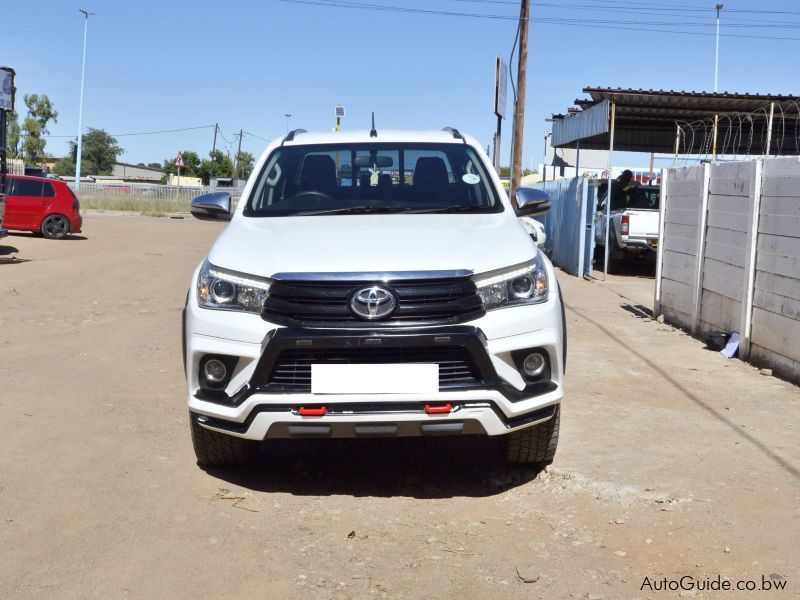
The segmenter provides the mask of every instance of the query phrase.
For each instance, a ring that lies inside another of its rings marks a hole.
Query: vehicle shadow
[[[635,258],[622,260],[616,269],[610,269],[608,274],[619,276],[630,277],[649,278],[651,279],[655,277],[656,265],[654,258],[644,257],[642,258]],[[604,265],[602,257],[593,263],[593,271],[597,273],[602,273]]]
[[[46,239],[40,233],[16,231],[12,232],[10,231],[8,236],[20,237],[33,238],[37,238]],[[57,241],[83,241],[89,239],[83,235],[73,234],[69,234],[62,239]]]
[[[325,440],[269,440],[263,444],[258,458],[244,468],[234,470],[213,468],[206,469],[210,475],[239,486],[261,492],[281,492],[301,496],[349,495],[356,497],[411,497],[419,499],[447,498],[456,496],[485,497],[496,495],[535,479],[542,469],[510,466],[505,463],[500,440],[475,436],[465,436],[456,438],[339,439]]]

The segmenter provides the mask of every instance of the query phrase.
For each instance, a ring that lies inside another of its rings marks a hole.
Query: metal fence
[[[227,191],[231,193],[234,205],[238,202],[242,192],[242,188],[213,188],[209,186],[197,187],[174,186],[150,184],[124,183],[82,183],[77,191],[74,183],[69,183],[70,188],[78,195],[83,205],[88,208],[101,208],[135,210],[139,208],[153,210],[162,208],[166,211],[188,211],[192,199],[200,195],[216,191]]]
[[[537,183],[535,187],[548,193],[551,199],[551,209],[543,215],[536,217],[544,226],[547,238],[545,248],[553,263],[573,275],[580,277],[586,274],[591,276],[593,244],[592,217],[594,210],[594,187],[588,179],[582,177]]]

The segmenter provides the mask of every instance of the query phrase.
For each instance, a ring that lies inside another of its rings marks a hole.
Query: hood
[[[381,272],[393,271],[466,270],[481,273],[531,260],[537,252],[535,245],[515,218],[509,218],[506,213],[491,214],[342,215],[328,216],[250,218],[237,215],[217,240],[208,257],[213,265],[240,272],[266,277],[279,273]]]

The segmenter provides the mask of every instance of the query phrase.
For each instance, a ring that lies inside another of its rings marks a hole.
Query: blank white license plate
[[[311,390],[313,394],[348,394],[371,393],[378,394],[401,393],[438,393],[439,383],[439,364],[311,364]]]

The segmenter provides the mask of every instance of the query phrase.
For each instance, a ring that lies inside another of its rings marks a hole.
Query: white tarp
[[[610,102],[605,100],[600,103],[575,115],[553,121],[552,134],[552,147],[558,147],[581,139],[590,138],[605,133],[609,131]]]

